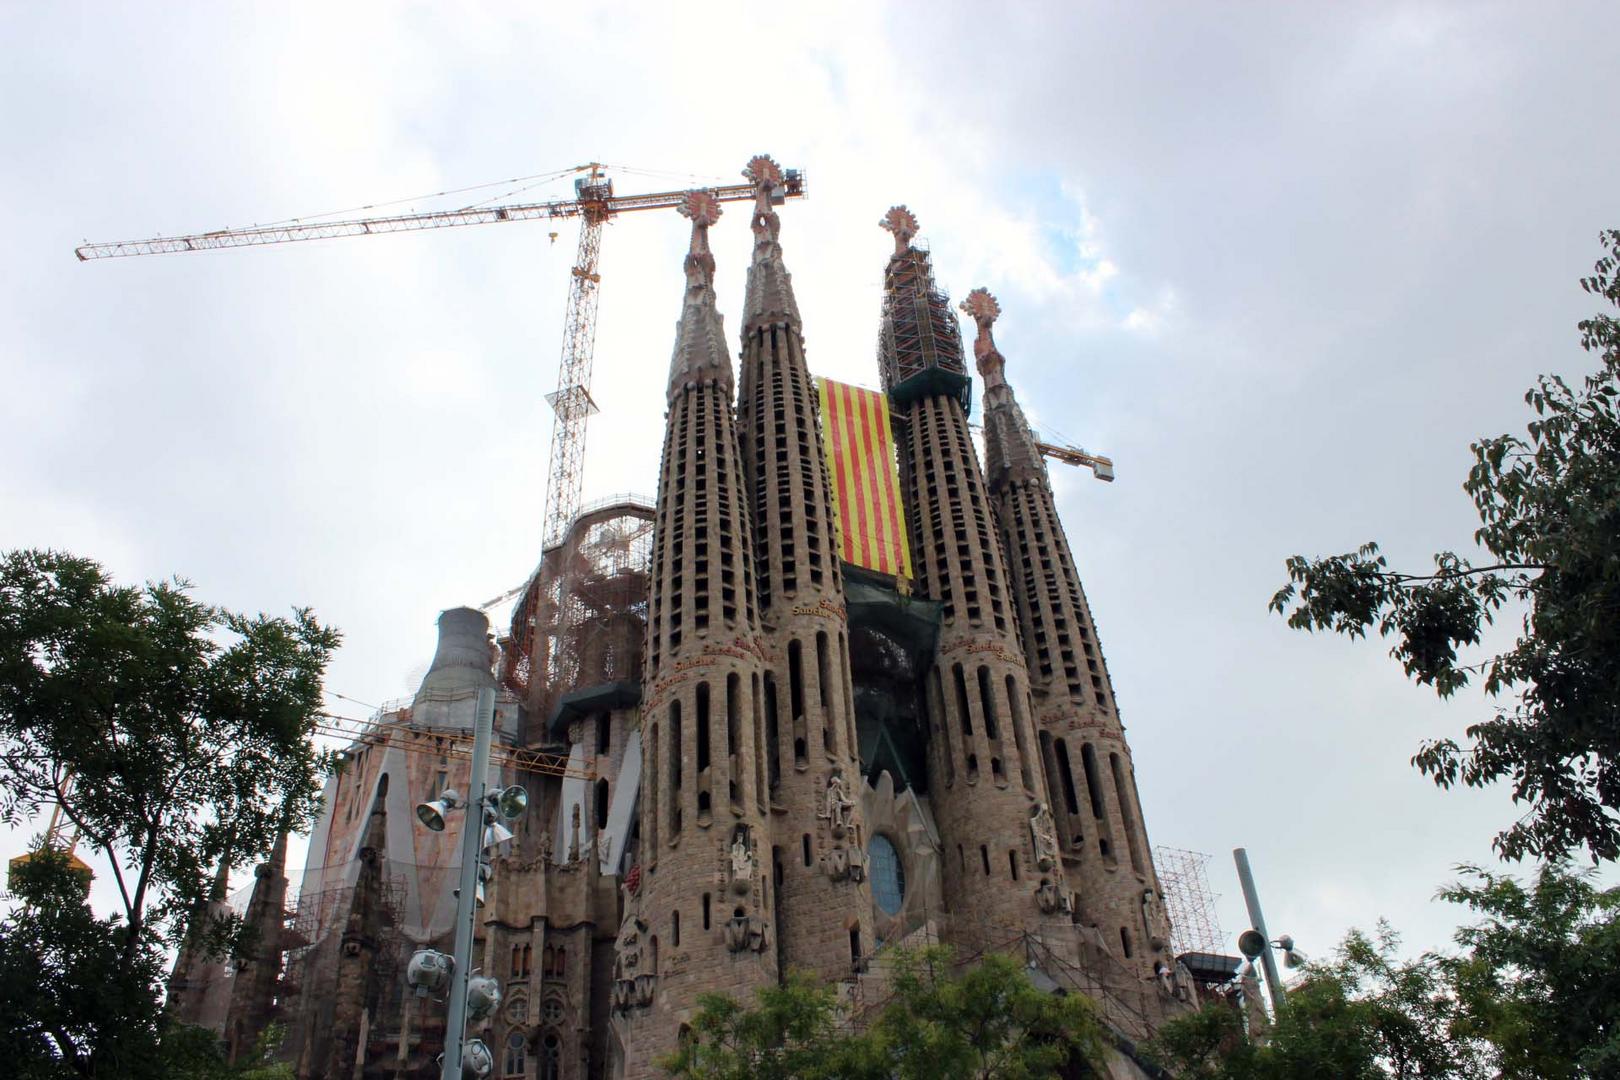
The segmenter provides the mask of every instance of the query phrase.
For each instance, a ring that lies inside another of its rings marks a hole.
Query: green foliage
[[[138,948],[131,959],[126,950],[126,929],[117,918],[97,919],[88,906],[86,884],[60,851],[36,850],[30,860],[14,867],[9,885],[17,906],[0,925],[0,1059],[6,1062],[8,1075],[29,1080],[83,1075],[144,1076],[157,1075],[159,1014],[156,986],[161,973],[161,956],[152,948]]]
[[[889,960],[892,997],[860,1033],[848,1029],[834,990],[800,975],[791,976],[783,987],[761,990],[756,1007],[745,1007],[726,995],[706,995],[681,1049],[661,1064],[671,1075],[703,1080],[844,1078],[848,1080],[1017,1080],[1055,1075],[1066,1063],[1101,1071],[1106,1043],[1102,1026],[1084,997],[1051,995],[1035,987],[1015,959],[993,954],[957,973],[948,950],[933,948],[913,953],[898,952]]]
[[[1312,967],[1290,990],[1264,1042],[1248,1042],[1237,1010],[1220,1004],[1166,1024],[1145,1052],[1182,1080],[1303,1080],[1316,1077],[1381,1078],[1470,1078],[1491,1076],[1506,1080],[1576,1080],[1620,1076],[1620,889],[1597,890],[1589,879],[1557,864],[1542,867],[1532,888],[1477,868],[1462,867],[1468,879],[1442,890],[1441,898],[1466,905],[1485,918],[1456,932],[1457,955],[1425,953],[1411,960],[1398,960],[1398,939],[1384,923],[1373,938],[1353,930],[1330,963]]]
[[[1620,320],[1602,313],[1579,323],[1582,347],[1598,356],[1599,369],[1575,389],[1558,376],[1543,376],[1524,398],[1535,414],[1524,436],[1506,434],[1473,444],[1474,464],[1464,485],[1482,522],[1473,539],[1489,557],[1478,565],[1450,551],[1435,555],[1433,574],[1392,571],[1374,543],[1335,557],[1287,559],[1288,580],[1269,604],[1295,628],[1363,636],[1375,627],[1410,677],[1448,697],[1480,675],[1485,693],[1499,702],[1494,716],[1467,728],[1468,748],[1448,738],[1424,743],[1412,762],[1442,787],[1510,782],[1513,798],[1528,805],[1530,812],[1495,838],[1501,856],[1556,859],[1584,847],[1594,859],[1620,859],[1620,408]],[[1483,629],[1509,602],[1524,610],[1520,633],[1512,648],[1479,664],[1464,663],[1458,648],[1480,644]],[[1601,237],[1609,252],[1582,283],[1585,290],[1620,308],[1620,230]]]
[[[196,602],[183,581],[136,588],[115,586],[94,561],[54,552],[16,551],[0,557],[0,818],[13,825],[55,800],[86,842],[108,856],[124,908],[130,957],[154,934],[171,943],[180,937],[184,916],[205,900],[210,868],[224,859],[236,865],[268,850],[280,828],[307,826],[317,809],[322,762],[310,738],[321,703],[321,675],[340,637],[301,609],[290,619],[246,616]]]
[[[1248,1042],[1236,1009],[1223,1005],[1209,1005],[1202,1012],[1167,1023],[1146,1050],[1149,1057],[1185,1080],[1292,1080],[1322,1076],[1363,1080],[1480,1077],[1481,1047],[1458,1029],[1457,1010],[1440,956],[1425,954],[1412,961],[1397,960],[1398,938],[1382,923],[1375,939],[1352,930],[1331,962],[1314,967],[1291,988],[1264,1043]]]
[[[339,637],[301,609],[290,619],[244,616],[193,601],[185,583],[116,587],[94,561],[53,552],[17,551],[0,556],[0,819],[14,826],[56,801],[84,844],[105,854],[124,910],[112,919],[97,919],[88,907],[85,883],[58,852],[41,851],[15,874],[16,908],[0,927],[0,1051],[16,1076],[241,1077],[269,1080],[287,1074],[263,1063],[228,1068],[213,1034],[174,1025],[161,1012],[162,945],[179,943],[188,915],[203,910],[212,866],[237,865],[269,850],[280,829],[305,827],[316,813],[324,761],[310,740],[321,703],[321,675]],[[221,955],[241,942],[239,919],[197,930]]]
[[[1543,866],[1530,890],[1512,878],[1475,868],[1464,868],[1472,880],[1450,886],[1440,896],[1488,916],[1484,922],[1458,930],[1456,941],[1466,952],[1451,963],[1450,978],[1470,1032],[1496,1047],[1500,1075],[1509,1080],[1559,1080],[1563,1078],[1620,1076],[1620,888],[1598,890],[1587,875],[1578,875],[1559,865]]]

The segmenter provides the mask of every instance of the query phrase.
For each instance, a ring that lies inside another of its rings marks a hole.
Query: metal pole
[[[1260,956],[1274,1014],[1285,1000],[1286,995],[1274,957],[1270,936],[1265,924],[1246,851],[1241,847],[1233,850],[1235,864],[1252,926],[1264,940],[1264,947]]]
[[[482,852],[484,805],[492,735],[495,694],[494,689],[481,689],[477,701],[472,767],[466,794],[459,893],[457,901],[454,948],[455,967],[452,978],[441,1080],[462,1080],[462,1059],[466,1020],[467,984],[471,966],[477,888]]]

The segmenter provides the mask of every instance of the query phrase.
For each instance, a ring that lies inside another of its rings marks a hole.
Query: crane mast
[[[549,478],[546,486],[542,551],[560,543],[579,506],[588,417],[598,410],[589,392],[594,352],[595,322],[600,286],[599,262],[602,228],[608,217],[608,201],[612,195],[611,181],[601,176],[599,166],[592,166],[591,174],[575,183],[582,211],[577,253],[572,271],[556,390],[547,399],[554,411]]]

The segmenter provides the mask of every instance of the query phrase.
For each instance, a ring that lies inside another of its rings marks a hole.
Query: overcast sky
[[[1043,432],[1115,457],[1117,484],[1054,464],[1053,480],[1111,669],[1154,843],[1207,852],[1227,931],[1245,926],[1229,849],[1249,848],[1272,927],[1321,954],[1350,927],[1388,916],[1413,947],[1444,944],[1459,913],[1431,899],[1459,861],[1490,861],[1489,837],[1515,815],[1504,793],[1440,792],[1407,765],[1420,739],[1456,732],[1484,711],[1475,693],[1446,705],[1407,683],[1380,644],[1305,637],[1265,610],[1289,554],[1338,552],[1376,538],[1402,563],[1468,544],[1476,521],[1462,488],[1472,438],[1523,426],[1522,393],[1540,371],[1585,372],[1573,324],[1594,309],[1576,283],[1598,255],[1597,231],[1620,224],[1613,53],[1620,16],[1613,4],[1320,5],[868,4],[537,5],[0,3],[0,243],[0,547],[52,546],[95,557],[126,582],[184,574],[207,601],[255,611],[308,605],[346,633],[328,687],[372,704],[411,693],[431,656],[438,610],[483,601],[523,581],[538,557],[545,463],[574,227],[527,223],[80,265],[75,243],[209,230],[405,198],[399,209],[451,208],[507,189],[433,200],[422,194],[606,160],[626,194],[732,180],[752,153],[807,171],[812,196],[781,211],[814,372],[873,386],[887,207],[908,203],[954,298],[981,284],[999,296],[1008,377]],[[653,491],[686,225],[674,213],[637,213],[611,224],[606,239],[585,496]],[[734,205],[713,232],[722,307],[735,334],[749,243],[746,209]],[[520,196],[563,199],[564,182]]]

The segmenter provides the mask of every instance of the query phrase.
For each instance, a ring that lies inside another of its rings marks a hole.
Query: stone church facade
[[[681,207],[693,230],[666,391],[667,411],[656,499],[589,507],[541,569],[560,585],[531,591],[499,646],[480,611],[445,611],[431,669],[412,701],[380,711],[330,780],[295,904],[288,905],[284,852],[260,868],[246,915],[261,928],[256,954],[225,966],[183,948],[171,989],[172,1006],[247,1048],[271,1019],[283,1026],[282,1056],[307,1077],[432,1077],[444,1037],[444,1002],[414,996],[404,984],[404,961],[420,946],[449,951],[460,830],[431,833],[418,826],[414,805],[467,782],[467,745],[479,690],[498,690],[494,782],[525,785],[532,802],[498,857],[477,922],[476,966],[502,983],[502,1007],[474,1033],[494,1051],[494,1076],[540,1080],[655,1077],[707,991],[746,997],[797,969],[838,984],[854,1019],[884,995],[886,949],[932,941],[1019,954],[1043,987],[1092,996],[1121,1044],[1117,1075],[1136,1075],[1128,1049],[1197,994],[1176,957],[1112,686],[1043,461],[991,333],[1000,309],[982,288],[961,304],[973,324],[972,358],[983,383],[983,460],[970,437],[968,348],[909,212],[897,206],[882,221],[895,240],[885,271],[878,364],[892,428],[913,580],[881,576],[842,560],[837,497],[776,210],[782,173],[764,156],[751,161],[753,246],[735,361],[717,308],[709,236],[721,206],[699,191]],[[539,624],[580,629],[574,637],[518,632]]]

